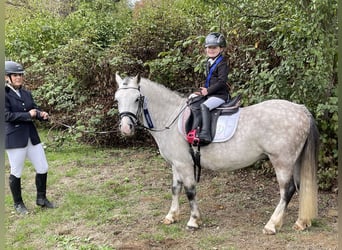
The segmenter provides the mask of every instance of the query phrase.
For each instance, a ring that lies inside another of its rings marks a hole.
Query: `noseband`
[[[134,125],[136,125],[138,123],[138,119],[136,115],[131,112],[128,111],[124,112],[119,113],[119,117],[121,121],[123,117],[127,117],[131,120]]]

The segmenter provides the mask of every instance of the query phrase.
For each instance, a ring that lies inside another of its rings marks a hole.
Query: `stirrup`
[[[198,137],[197,131],[198,130],[194,129],[190,131],[189,131],[187,135],[187,141],[192,145],[197,146],[199,144],[200,140]]]

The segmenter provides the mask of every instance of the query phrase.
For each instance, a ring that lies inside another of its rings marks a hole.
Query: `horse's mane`
[[[173,91],[170,89],[161,84],[152,81],[146,78],[141,78],[140,83],[140,85],[142,88],[143,93],[146,94],[150,93],[153,95],[159,95],[157,96],[161,99],[168,100],[174,100],[178,102],[183,98],[180,94],[175,91]]]

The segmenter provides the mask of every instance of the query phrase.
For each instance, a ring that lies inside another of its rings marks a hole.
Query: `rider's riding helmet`
[[[213,46],[226,47],[226,41],[224,37],[221,33],[214,32],[207,35],[205,41],[205,47]]]
[[[21,64],[17,63],[18,62],[9,61],[5,61],[5,74],[9,76],[9,75],[14,74],[24,74],[24,69]]]

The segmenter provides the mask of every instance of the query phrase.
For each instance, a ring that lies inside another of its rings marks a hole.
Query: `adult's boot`
[[[211,130],[211,120],[209,108],[206,105],[202,104],[201,105],[202,124],[201,130],[199,134],[200,143],[204,144],[208,144],[212,141]]]
[[[21,190],[21,178],[18,178],[11,174],[9,177],[9,184],[13,199],[14,203],[14,207],[17,213],[23,215],[28,214],[28,211],[22,199]]]
[[[56,207],[55,204],[49,201],[46,196],[46,187],[47,177],[47,173],[43,174],[36,174],[35,183],[36,183],[37,195],[36,204],[39,206],[46,208],[54,208]]]

